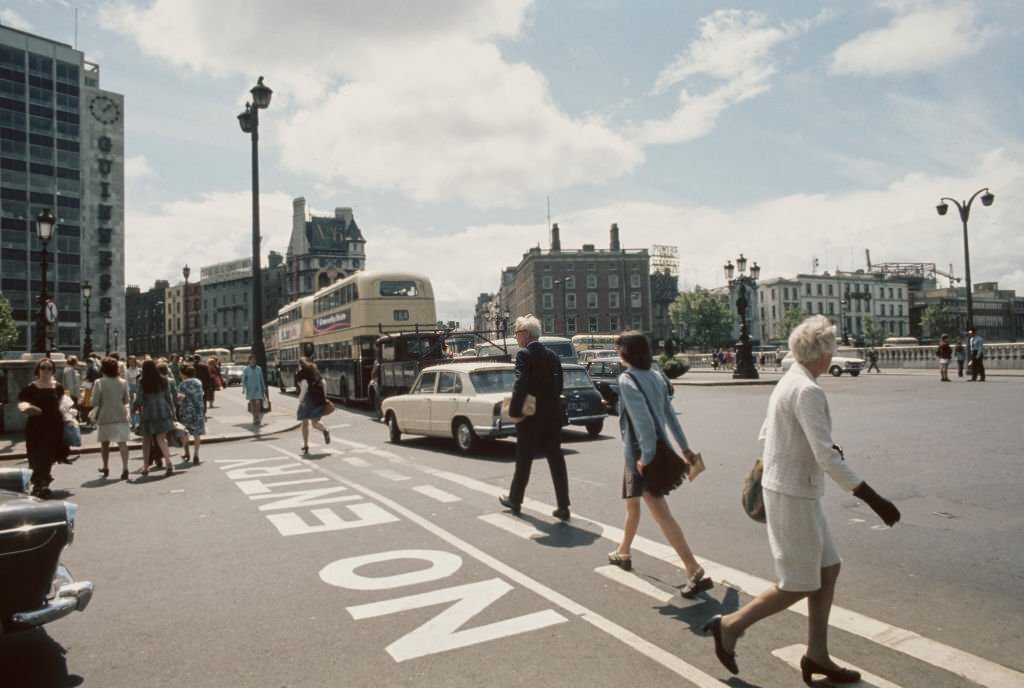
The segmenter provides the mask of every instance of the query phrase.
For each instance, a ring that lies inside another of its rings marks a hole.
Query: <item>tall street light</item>
[[[105,350],[108,355],[111,351],[110,344],[110,338],[111,332],[110,328],[112,320],[111,316],[108,313],[104,318],[106,334],[105,337],[106,341]]]
[[[37,236],[41,244],[41,290],[38,298],[39,306],[36,327],[34,334],[33,352],[49,354],[48,339],[48,325],[56,319],[56,306],[51,306],[50,299],[47,289],[47,243],[53,236],[56,220],[47,207],[36,217],[36,224]]]
[[[252,103],[247,103],[245,111],[237,116],[242,132],[251,134],[252,152],[252,265],[253,287],[252,312],[250,332],[252,341],[252,351],[265,379],[267,374],[266,356],[262,334],[262,280],[260,264],[259,178],[258,151],[259,110],[267,108],[271,102],[272,90],[263,83],[264,78],[260,76],[256,85],[251,89]]]
[[[725,276],[731,290],[736,289],[736,305],[741,325],[740,336],[735,346],[737,358],[736,366],[732,378],[741,379],[758,379],[759,375],[754,363],[747,314],[751,303],[747,297],[748,289],[752,298],[756,290],[756,285],[760,272],[760,268],[755,261],[747,274],[747,260],[741,253],[734,267],[730,260],[724,267]],[[738,269],[739,275],[734,278],[734,274]]]
[[[187,263],[182,269],[182,274],[184,278],[184,330],[183,354],[188,354],[190,349],[190,333],[189,310],[190,300],[189,295],[188,282],[191,270]]]
[[[82,293],[85,304],[85,314],[86,318],[85,327],[85,336],[83,344],[83,360],[92,352],[93,344],[91,337],[91,322],[90,301],[92,293],[92,288],[90,283],[87,281],[82,283]]]
[[[957,206],[962,221],[963,229],[965,264],[965,278],[967,313],[967,331],[973,330],[973,308],[968,239],[968,222],[972,203],[980,194],[983,206],[991,206],[994,201],[994,196],[987,187],[975,192],[968,201],[958,201],[952,198],[946,197],[941,198],[936,210],[940,216],[944,216],[948,210],[947,200]]]
[[[115,328],[113,331],[114,339],[114,350],[116,353],[119,349],[119,329]]]

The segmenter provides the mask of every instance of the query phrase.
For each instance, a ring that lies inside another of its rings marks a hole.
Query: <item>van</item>
[[[920,344],[919,340],[914,337],[888,337],[883,342],[882,346],[885,347],[910,346],[919,346]]]

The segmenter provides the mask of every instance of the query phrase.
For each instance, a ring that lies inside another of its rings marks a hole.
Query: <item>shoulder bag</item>
[[[663,436],[663,432],[657,416],[639,381],[630,371],[626,371],[636,384],[645,400],[655,426],[657,441],[655,454],[651,462],[645,468],[643,476],[645,491],[655,496],[664,496],[681,485],[691,467],[679,456],[665,440]],[[632,434],[639,440],[635,427],[632,423],[627,409],[623,407]]]
[[[756,522],[765,523],[766,519],[764,506],[762,485],[763,465],[762,459],[758,458],[744,482],[741,494],[741,503],[747,515]]]

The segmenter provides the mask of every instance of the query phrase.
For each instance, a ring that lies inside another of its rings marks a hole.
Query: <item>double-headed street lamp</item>
[[[92,288],[90,283],[87,281],[82,283],[82,293],[85,304],[85,336],[83,344],[83,361],[92,352],[93,344],[91,337],[91,322],[90,303],[92,292]]]
[[[184,278],[184,333],[183,354],[188,354],[190,349],[190,334],[189,311],[189,305],[190,301],[189,296],[188,282],[190,274],[190,268],[187,263],[182,269],[182,274]]]
[[[987,187],[975,192],[968,201],[958,201],[952,198],[946,197],[941,198],[936,210],[940,216],[944,216],[948,210],[947,200],[957,206],[962,221],[963,229],[965,264],[965,278],[967,313],[967,331],[973,330],[973,312],[972,289],[970,273],[968,234],[968,222],[972,203],[980,194],[983,206],[991,206],[994,201],[994,196]]]
[[[39,304],[36,327],[34,334],[33,352],[49,354],[48,335],[48,326],[51,321],[56,319],[56,309],[50,306],[50,299],[47,289],[47,256],[47,243],[53,236],[56,220],[47,207],[37,216],[36,221],[37,236],[41,244],[41,290],[38,298]]]
[[[265,377],[267,373],[266,357],[262,333],[262,280],[260,264],[260,242],[258,148],[259,110],[268,108],[273,91],[262,82],[264,77],[260,76],[256,85],[250,91],[253,99],[251,104],[247,102],[245,111],[238,115],[239,124],[243,132],[251,134],[252,152],[252,261],[253,291],[251,324],[252,352]]]
[[[743,379],[755,379],[759,377],[753,358],[747,314],[751,303],[746,296],[749,289],[752,298],[756,291],[756,285],[760,272],[760,268],[755,261],[747,274],[747,260],[741,253],[734,267],[730,259],[724,267],[724,272],[731,291],[736,290],[736,305],[741,325],[740,336],[735,346],[737,359],[732,378]],[[739,275],[734,278],[734,274],[738,269]]]

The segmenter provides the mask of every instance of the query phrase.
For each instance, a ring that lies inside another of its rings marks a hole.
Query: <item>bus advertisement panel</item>
[[[351,326],[351,312],[349,308],[345,310],[316,318],[314,322],[314,336],[323,335],[343,329],[347,328]]]

